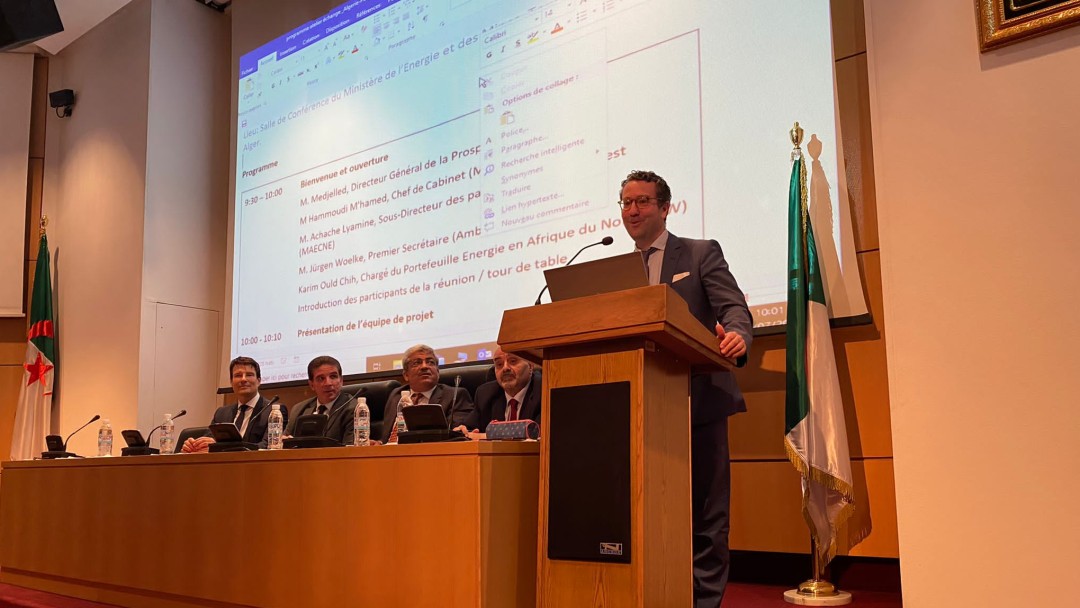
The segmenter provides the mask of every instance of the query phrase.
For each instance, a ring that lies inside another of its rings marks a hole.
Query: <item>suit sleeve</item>
[[[753,323],[744,292],[738,285],[729,268],[720,246],[715,240],[710,240],[702,255],[700,264],[701,280],[716,318],[726,331],[734,331],[743,337],[748,352],[753,338]],[[737,364],[741,366],[745,364],[747,356],[739,357]]]

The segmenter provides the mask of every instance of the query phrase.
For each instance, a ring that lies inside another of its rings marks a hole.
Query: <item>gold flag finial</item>
[[[43,214],[40,220],[40,236],[45,236],[47,226],[49,222],[47,215]]]
[[[790,138],[794,146],[794,147],[791,153],[791,160],[794,161],[802,158],[801,143],[803,139],[804,131],[796,120],[793,127],[789,132]]]

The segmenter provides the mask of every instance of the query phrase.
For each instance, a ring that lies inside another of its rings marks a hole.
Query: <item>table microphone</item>
[[[81,457],[76,454],[67,452],[66,446],[72,436],[83,429],[90,424],[100,419],[100,415],[95,414],[88,422],[81,426],[73,432],[64,440],[62,444],[57,445],[60,439],[60,435],[50,435],[46,436],[46,443],[49,450],[42,453],[42,459],[50,459],[72,457]]]
[[[164,427],[165,423],[163,423],[153,428],[147,436],[145,441],[145,445],[150,446],[150,439],[155,431],[160,429]],[[186,409],[182,409],[171,417],[171,421],[174,421],[180,417],[184,416],[187,413]]]
[[[565,267],[573,263],[576,258],[585,250],[594,246],[601,245],[607,246],[612,244],[615,240],[610,236],[605,236],[602,240],[585,246],[580,249],[564,266]],[[545,285],[535,300],[534,305],[540,305],[543,293],[549,288],[545,282]]]

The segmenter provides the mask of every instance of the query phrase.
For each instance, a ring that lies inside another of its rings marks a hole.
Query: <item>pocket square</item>
[[[689,276],[691,274],[688,272],[683,272],[673,276],[672,283],[678,282],[679,281]]]

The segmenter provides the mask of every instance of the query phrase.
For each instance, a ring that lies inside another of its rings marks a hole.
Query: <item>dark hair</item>
[[[336,367],[339,375],[342,375],[342,368],[340,362],[333,357],[325,355],[312,359],[307,368],[309,382],[314,380],[314,373],[316,369],[324,365],[332,365]]]
[[[255,360],[249,357],[243,356],[238,356],[231,361],[229,365],[229,372],[231,377],[236,366],[241,365],[245,365],[253,367],[255,371],[256,378],[261,380],[261,369],[259,363]]]
[[[633,170],[627,176],[621,183],[619,195],[621,196],[622,190],[628,182],[637,181],[656,183],[657,198],[660,203],[670,203],[672,196],[670,188],[664,178],[651,171]]]

